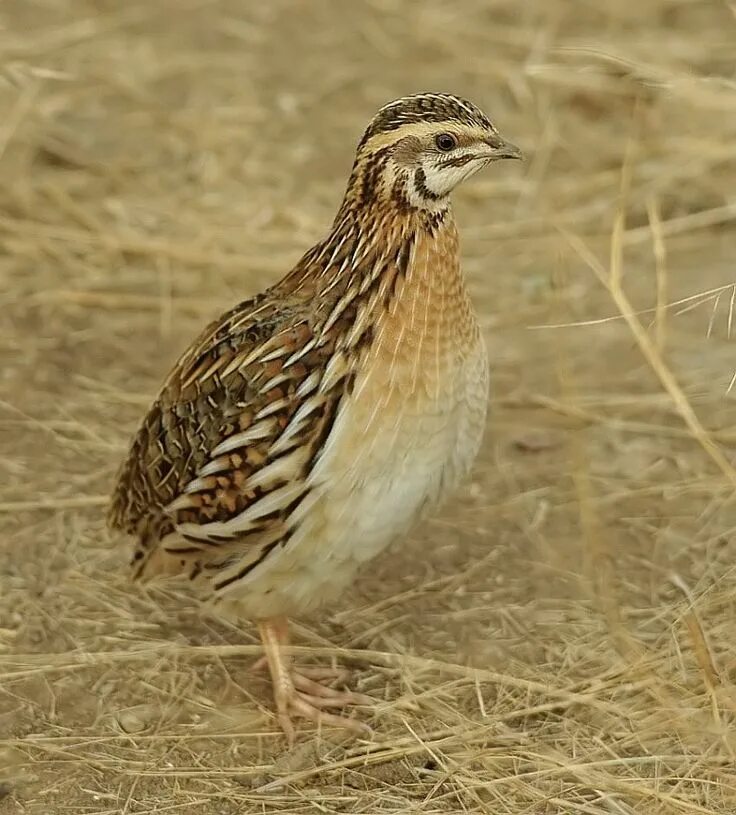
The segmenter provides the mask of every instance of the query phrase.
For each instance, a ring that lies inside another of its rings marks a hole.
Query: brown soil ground
[[[736,812],[736,619],[732,309],[736,247],[736,17],[727,3],[665,0],[494,2],[237,2],[233,0],[2,0],[0,24],[0,813],[99,815],[272,813],[722,814]],[[259,648],[251,622],[236,626],[203,614],[178,588],[139,589],[127,581],[128,542],[104,529],[104,502],[132,430],[171,362],[207,319],[277,279],[325,230],[339,201],[358,137],[375,109],[390,98],[421,90],[447,90],[476,100],[530,156],[525,166],[494,166],[457,195],[465,268],[487,337],[494,365],[493,410],[475,477],[451,504],[365,570],[349,597],[295,627],[310,662],[335,658],[353,668],[353,686],[379,699],[368,741],[303,726],[295,749],[287,751],[273,719],[268,682],[246,670]]]

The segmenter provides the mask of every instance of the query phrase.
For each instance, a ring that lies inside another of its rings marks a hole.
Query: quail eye
[[[436,136],[435,141],[437,148],[446,152],[454,149],[457,145],[457,141],[456,137],[448,133],[443,133]]]

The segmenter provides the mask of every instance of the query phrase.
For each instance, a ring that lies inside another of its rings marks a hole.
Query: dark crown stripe
[[[458,121],[471,126],[493,129],[493,125],[484,113],[470,102],[448,94],[422,94],[403,98],[387,105],[378,112],[367,129],[361,141],[361,146],[379,133],[390,132],[408,124],[422,122],[445,122]]]

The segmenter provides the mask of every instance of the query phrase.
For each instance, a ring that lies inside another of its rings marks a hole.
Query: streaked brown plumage
[[[480,167],[500,158],[520,158],[519,150],[501,139],[490,121],[472,104],[447,94],[424,94],[397,100],[378,111],[361,140],[343,204],[327,237],[306,253],[286,277],[264,293],[242,303],[210,325],[178,361],[140,427],[118,476],[109,516],[111,526],[137,536],[132,568],[136,579],[172,573],[192,578],[210,600],[259,620],[282,726],[292,738],[291,713],[335,723],[355,723],[322,710],[369,699],[323,687],[293,669],[279,649],[286,641],[286,617],[304,612],[334,597],[349,583],[359,565],[406,531],[425,507],[434,505],[468,471],[480,443],[487,402],[487,364],[483,341],[460,272],[457,234],[448,198],[453,187]]]

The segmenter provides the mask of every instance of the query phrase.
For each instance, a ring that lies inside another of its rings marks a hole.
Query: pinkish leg
[[[272,681],[278,719],[290,745],[294,743],[295,731],[291,720],[292,716],[300,716],[316,723],[345,728],[365,735],[371,732],[368,726],[349,718],[325,712],[325,708],[340,708],[350,705],[375,705],[375,700],[364,694],[339,691],[321,684],[311,677],[324,678],[339,675],[335,669],[294,669],[289,655],[282,650],[288,645],[288,620],[284,617],[278,617],[259,622],[259,629],[265,652],[264,656],[250,670],[258,669],[262,662],[268,666]]]

